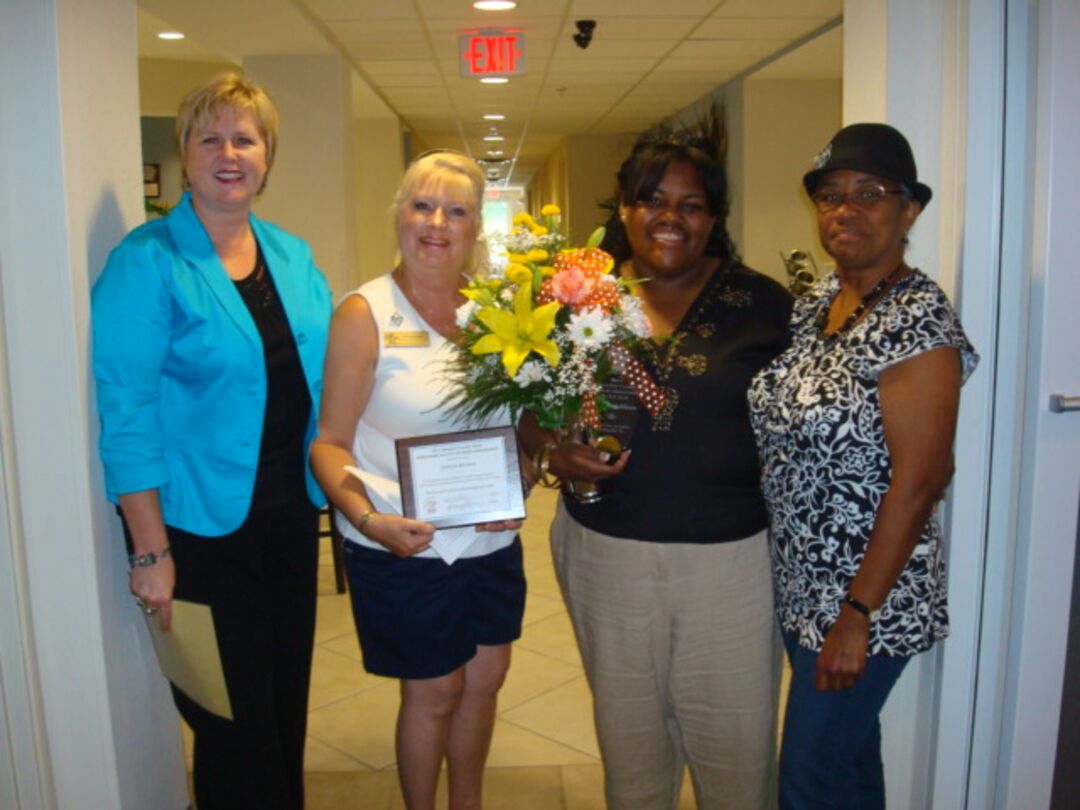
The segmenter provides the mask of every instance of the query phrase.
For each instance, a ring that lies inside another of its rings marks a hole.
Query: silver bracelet
[[[129,564],[132,568],[139,567],[148,567],[153,565],[159,560],[170,556],[171,552],[170,546],[167,546],[159,552],[151,552],[141,555],[128,555]]]
[[[362,535],[367,536],[364,530],[367,524],[371,519],[374,516],[379,513],[372,509],[365,512],[357,521],[355,525],[358,532]]]

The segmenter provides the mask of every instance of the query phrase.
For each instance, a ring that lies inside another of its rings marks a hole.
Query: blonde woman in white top
[[[447,762],[451,810],[481,807],[482,776],[494,726],[496,699],[510,662],[510,643],[520,635],[525,588],[517,520],[437,532],[430,523],[403,517],[393,439],[447,432],[456,427],[437,410],[444,391],[440,373],[457,329],[455,313],[464,300],[459,292],[477,262],[484,178],[478,166],[464,155],[442,151],[421,156],[407,170],[394,205],[401,260],[392,272],[366,284],[343,300],[333,317],[317,437],[310,452],[314,473],[336,509],[336,522],[346,540],[346,563],[366,670],[401,680],[402,701],[397,724],[396,745],[401,786],[408,810],[432,810],[441,764]]]

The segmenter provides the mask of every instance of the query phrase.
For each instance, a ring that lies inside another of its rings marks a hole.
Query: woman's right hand
[[[564,440],[552,448],[548,456],[548,470],[560,478],[595,482],[620,474],[626,467],[630,454],[629,450],[622,452],[614,462],[610,462],[610,455],[600,450],[593,444],[587,444],[570,440]]]
[[[158,559],[152,566],[136,566],[131,570],[129,583],[130,591],[140,602],[144,611],[157,613],[161,629],[167,631],[171,626],[173,594],[176,580],[175,565],[170,555]]]
[[[401,558],[411,557],[428,549],[434,537],[435,527],[429,523],[393,514],[379,513],[372,513],[364,524],[362,532],[368,538],[383,545],[391,552]]]

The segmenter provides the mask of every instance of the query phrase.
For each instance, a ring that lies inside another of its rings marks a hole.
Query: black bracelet
[[[868,620],[872,621],[876,618],[874,610],[872,612],[867,605],[848,594],[844,598],[844,603],[851,607],[858,612],[865,616]]]
[[[153,565],[159,560],[170,556],[171,550],[170,546],[167,546],[159,552],[151,552],[141,555],[128,555],[129,564],[132,568],[139,567],[148,567]]]

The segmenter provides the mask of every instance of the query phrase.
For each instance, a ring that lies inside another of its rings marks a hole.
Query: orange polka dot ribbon
[[[607,350],[615,368],[622,376],[624,380],[635,393],[651,417],[656,418],[665,409],[666,399],[664,392],[651,377],[642,362],[630,352],[629,348],[622,342],[614,341]]]

